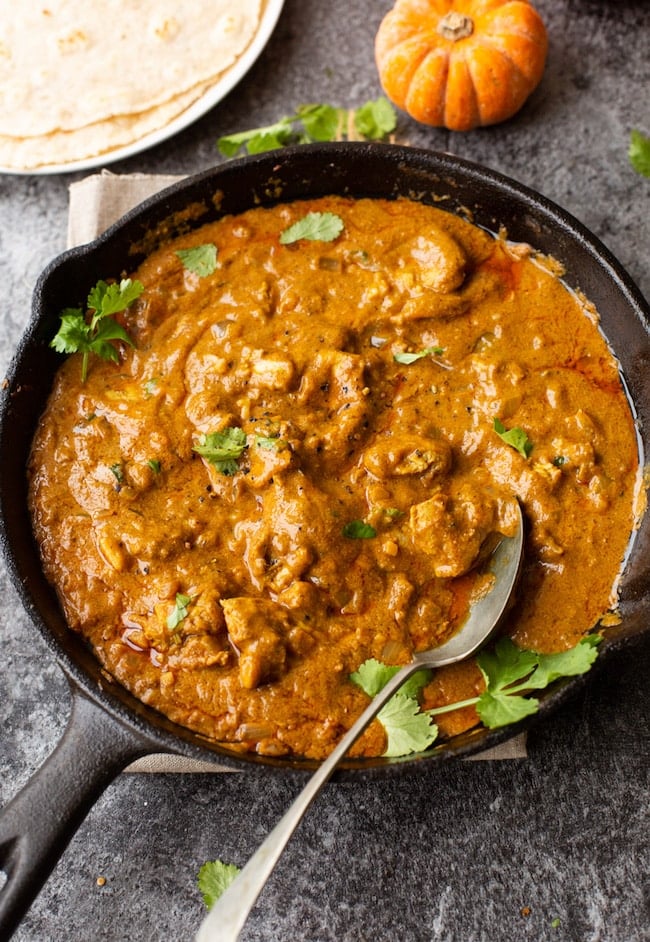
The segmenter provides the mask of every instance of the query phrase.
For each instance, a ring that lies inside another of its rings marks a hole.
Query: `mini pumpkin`
[[[540,16],[527,0],[398,0],[381,22],[376,38],[375,50],[378,73],[385,93],[395,104],[421,123],[461,131],[505,121],[518,111],[542,79],[548,46],[546,29]]]

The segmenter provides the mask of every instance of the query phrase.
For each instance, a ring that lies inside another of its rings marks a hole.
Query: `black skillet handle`
[[[72,711],[66,731],[50,756],[24,787],[0,813],[0,866],[7,876],[5,884],[0,890],[0,939],[9,939],[35,898],[74,834],[95,801],[112,780],[130,761],[153,750],[151,742],[124,726],[73,685]]]

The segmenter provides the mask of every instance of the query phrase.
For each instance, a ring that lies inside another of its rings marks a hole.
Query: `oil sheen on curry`
[[[617,370],[591,307],[564,286],[548,261],[435,207],[408,200],[388,201],[331,197],[250,211],[211,223],[156,250],[132,275],[145,289],[120,319],[134,344],[118,343],[119,363],[91,357],[84,382],[79,354],[64,360],[35,438],[29,471],[31,510],[46,572],[57,590],[69,625],[88,640],[107,672],[144,702],[207,738],[262,755],[324,757],[369,701],[349,677],[369,657],[394,665],[445,640],[459,624],[475,586],[477,564],[487,542],[513,530],[513,501],[519,499],[527,522],[526,563],[518,595],[505,627],[518,646],[549,652],[570,648],[616,605],[615,585],[633,526],[639,460],[634,422]],[[477,695],[484,681],[474,661],[439,670],[424,690],[425,709]],[[355,755],[381,755],[386,748],[383,727],[375,721],[355,746]],[[443,737],[477,724],[473,707],[439,717]],[[217,262],[197,275],[184,252],[203,245]],[[316,226],[294,241],[282,233],[308,215]]]

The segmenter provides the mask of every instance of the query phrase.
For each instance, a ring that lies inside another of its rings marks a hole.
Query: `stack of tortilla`
[[[22,0],[0,18],[0,166],[18,170],[29,170],[92,158],[129,145],[171,123],[230,71],[257,34],[264,0],[76,0]]]

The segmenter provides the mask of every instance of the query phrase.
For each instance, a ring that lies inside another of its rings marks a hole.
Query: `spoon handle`
[[[474,602],[462,630],[438,648],[417,654],[409,664],[402,667],[377,694],[330,755],[320,766],[281,819],[227,890],[217,901],[205,918],[196,937],[196,942],[236,942],[249,913],[291,836],[311,804],[348,751],[382,707],[412,674],[423,667],[438,667],[461,660],[477,650],[488,638],[501,618],[519,573],[523,550],[523,523],[520,506],[516,503],[518,526],[514,537],[503,539],[492,554],[490,568],[494,578],[494,587]]]
[[[400,669],[375,697],[325,761],[321,764],[291,805],[231,885],[216,902],[205,918],[196,937],[196,942],[236,942],[249,913],[272,872],[288,841],[310,806],[334,771],[336,766],[391,696],[399,689],[412,673],[422,668],[422,664],[414,661]]]

